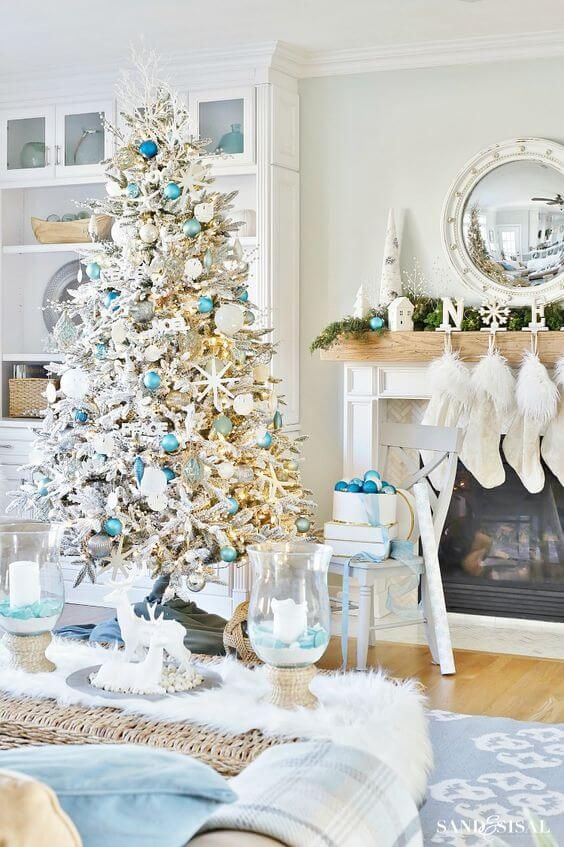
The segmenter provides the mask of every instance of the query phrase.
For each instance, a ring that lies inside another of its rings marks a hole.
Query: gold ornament
[[[191,398],[188,393],[179,391],[171,391],[166,395],[165,400],[166,404],[170,409],[178,411],[186,408],[191,403]]]

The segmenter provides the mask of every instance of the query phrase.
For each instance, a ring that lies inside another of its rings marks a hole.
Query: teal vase
[[[45,167],[45,145],[43,142],[35,141],[30,141],[25,144],[21,150],[20,159],[22,168],[30,168]]]
[[[224,154],[238,154],[243,152],[244,148],[244,136],[241,130],[241,125],[237,123],[231,125],[231,131],[223,135],[218,146]]]

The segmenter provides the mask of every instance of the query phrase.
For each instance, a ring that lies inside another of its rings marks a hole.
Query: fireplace
[[[447,607],[452,612],[564,622],[564,489],[545,465],[546,480],[543,491],[535,495],[528,493],[512,468],[505,464],[506,482],[495,489],[484,489],[459,461],[454,491],[439,550]]]

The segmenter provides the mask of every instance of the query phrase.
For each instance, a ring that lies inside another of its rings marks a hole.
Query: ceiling
[[[388,48],[429,42],[564,31],[564,5],[562,0],[396,0],[233,0],[213,0],[204,4],[198,0],[98,0],[86,4],[71,0],[56,0],[55,4],[40,0],[27,0],[21,3],[3,4],[0,32],[0,78],[37,70],[48,72],[75,66],[83,72],[127,62],[131,43],[138,44],[141,38],[165,58],[168,52],[175,55],[201,48],[216,48],[270,41],[281,41],[312,51],[375,47]]]

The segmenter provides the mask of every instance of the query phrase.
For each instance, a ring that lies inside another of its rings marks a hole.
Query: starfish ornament
[[[277,490],[279,491],[281,496],[287,496],[286,485],[291,484],[291,481],[285,482],[277,478],[275,467],[271,463],[266,472],[257,472],[257,478],[263,480],[268,484],[269,492],[268,497],[271,502],[276,499]]]
[[[217,411],[222,411],[223,407],[221,396],[222,391],[228,398],[232,399],[234,395],[229,389],[237,381],[237,377],[226,377],[225,374],[231,367],[230,361],[218,370],[218,362],[214,356],[209,362],[210,370],[205,370],[197,365],[194,366],[205,379],[199,380],[194,380],[192,385],[199,386],[204,386],[197,398],[198,402],[202,400],[211,392],[213,395],[214,406]]]
[[[126,579],[130,574],[130,569],[125,560],[129,557],[134,550],[130,550],[126,553],[123,553],[123,547],[124,539],[122,535],[117,548],[112,551],[108,563],[104,565],[99,570],[103,572],[111,569],[112,574],[111,579],[115,581],[121,573]]]

